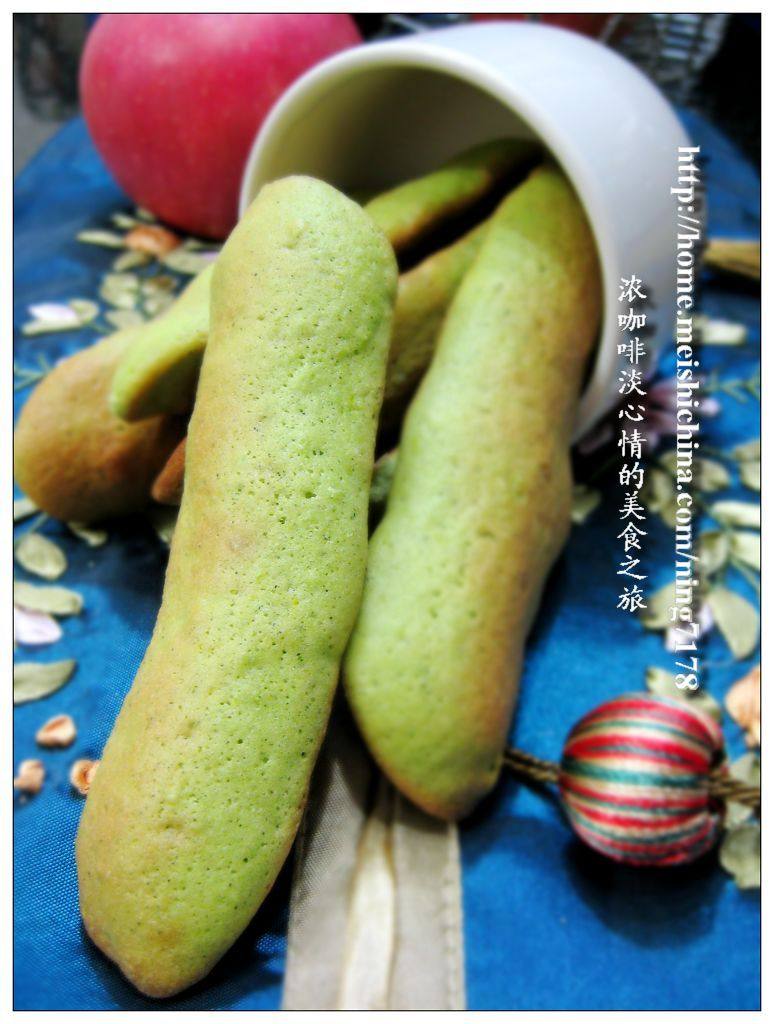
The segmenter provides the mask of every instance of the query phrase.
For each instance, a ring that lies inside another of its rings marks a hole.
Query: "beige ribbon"
[[[456,826],[431,819],[404,800],[375,768],[343,708],[337,709],[316,769],[308,808],[298,842],[290,910],[283,1006],[285,1010],[465,1009],[459,844]]]

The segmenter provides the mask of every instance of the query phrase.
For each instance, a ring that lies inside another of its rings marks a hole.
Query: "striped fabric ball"
[[[689,863],[711,848],[719,835],[722,807],[709,793],[709,772],[716,766],[723,748],[721,729],[711,717],[681,701],[649,694],[632,694],[613,699],[586,715],[573,728],[564,746],[559,779],[560,795],[574,831],[588,846],[617,861],[642,866],[662,866]]]

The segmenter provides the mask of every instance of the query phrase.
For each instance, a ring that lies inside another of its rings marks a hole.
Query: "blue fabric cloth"
[[[752,1009],[759,1005],[759,896],[739,892],[711,854],[692,867],[653,872],[618,867],[583,848],[569,831],[552,797],[506,779],[461,829],[468,1003],[471,1009]],[[15,709],[15,760],[42,755],[49,776],[40,796],[15,802],[15,1008],[93,1010],[154,1008],[158,1005],[138,995],[85,939],[78,917],[73,842],[83,802],[68,786],[68,768],[75,757],[98,757],[147,644],[160,598],[166,554],[149,527],[135,523],[115,524],[106,547],[92,551],[51,522],[43,528],[66,549],[70,565],[63,582],[84,593],[84,615],[63,621],[65,637],[55,646],[18,655],[44,661],[74,656],[79,662],[75,677],[57,696]],[[646,633],[636,621],[616,609],[616,488],[610,475],[595,484],[608,488],[602,505],[585,525],[574,529],[567,549],[551,578],[527,654],[521,698],[511,738],[523,749],[556,760],[573,721],[607,698],[642,687],[647,665],[671,666],[660,636]],[[104,225],[110,212],[129,206],[97,157],[80,119],[66,126],[26,168],[16,183],[15,268],[15,326],[20,327],[30,303],[94,296],[98,277],[109,267],[109,252],[75,242],[78,229]],[[177,1009],[274,1009],[280,1004],[290,874],[287,868],[245,936],[205,982],[164,1006]],[[687,117],[689,130],[704,150],[713,234],[757,236],[760,222],[758,177],[726,139],[698,117]],[[759,301],[756,291],[708,278],[701,298],[704,312],[747,323],[751,340],[743,347],[705,351],[704,364],[730,377],[748,377],[759,361]],[[759,405],[722,396],[722,414],[706,424],[705,443],[723,447],[759,436]],[[86,331],[17,341],[16,360],[30,366],[40,351],[54,360],[94,340]],[[33,733],[49,715],[61,712],[72,713],[80,733],[71,751],[40,753]],[[722,640],[713,633],[704,651],[708,688],[718,697],[752,662],[731,664]],[[648,567],[654,587],[669,580],[671,559],[669,532],[655,523],[647,544]],[[744,750],[739,730],[727,721],[725,730],[732,757]]]

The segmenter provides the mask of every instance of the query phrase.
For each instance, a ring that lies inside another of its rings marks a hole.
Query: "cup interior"
[[[313,89],[309,87],[287,115],[275,120],[272,131],[264,135],[260,163],[247,187],[247,202],[264,182],[292,173],[306,173],[327,181],[346,192],[377,191],[435,168],[443,161],[471,145],[500,136],[536,138],[535,132],[506,104],[472,82],[438,68],[391,64],[368,65],[328,77]]]

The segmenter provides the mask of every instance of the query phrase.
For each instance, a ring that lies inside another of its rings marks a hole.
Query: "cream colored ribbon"
[[[336,710],[314,777],[308,808],[297,844],[290,913],[283,1010],[465,1009],[460,857],[456,826],[434,820],[406,802],[374,767],[343,708]]]

